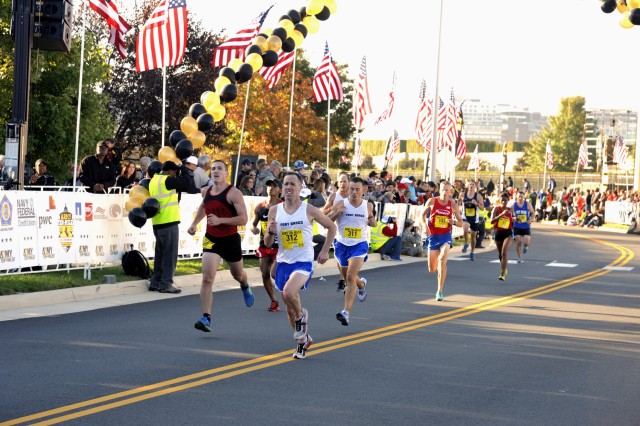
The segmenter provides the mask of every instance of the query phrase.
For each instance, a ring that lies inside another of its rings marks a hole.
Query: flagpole
[[[355,163],[355,172],[357,176],[358,174],[358,168],[359,164],[358,163],[358,159],[355,151],[357,151],[359,143],[360,143],[360,138],[358,133],[356,133],[355,143],[354,158],[356,160]]]
[[[289,122],[288,139],[287,162],[287,168],[291,167],[290,166],[291,138],[292,134],[292,119],[293,107],[294,93],[295,81],[296,59],[296,54],[294,53],[292,68],[292,80],[290,100],[290,109]]]
[[[577,183],[578,172],[579,168],[579,163],[580,165],[579,159],[576,166],[576,169],[574,181],[574,188],[576,187]]]
[[[440,62],[441,41],[442,35],[442,28],[443,6],[444,0],[440,0],[440,11],[438,31],[438,42],[436,66],[436,80],[433,106],[434,104],[433,113],[432,146],[431,147],[431,163],[430,180],[435,182],[436,180],[435,174],[436,164],[436,156],[437,126],[439,107],[439,90],[438,86],[439,84]]]
[[[82,92],[83,77],[84,57],[85,39],[86,17],[86,5],[83,1],[82,6],[82,21],[81,44],[80,69],[79,72],[79,83],[78,94],[77,113],[75,142],[74,162],[73,165],[74,169],[73,174],[73,192],[77,190],[76,182],[77,178],[77,170],[79,143],[79,137],[81,114]]]
[[[245,102],[241,130],[240,139],[237,158],[236,163],[234,179],[232,184],[237,183],[238,174],[240,167],[240,162],[242,146],[243,139],[244,135],[244,131],[246,119],[248,103],[251,80],[247,81],[247,89],[245,98]]]
[[[547,157],[546,146],[545,148],[545,154],[544,163],[543,182],[543,188],[546,188],[546,180],[547,162]],[[550,142],[550,140],[548,140],[547,144],[551,143]]]
[[[326,159],[326,165],[327,173],[329,173],[329,163],[330,151],[329,153],[330,145],[330,97],[327,101],[328,108],[327,109],[327,142],[326,146],[327,150]]]
[[[163,88],[162,111],[162,126],[161,147],[164,147],[165,143],[165,124],[166,116],[165,118],[166,102],[166,67],[163,63],[162,74],[163,72]]]

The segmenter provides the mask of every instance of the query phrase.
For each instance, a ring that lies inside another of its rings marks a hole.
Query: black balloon
[[[158,160],[155,160],[151,161],[147,169],[147,173],[150,179],[151,178],[155,175],[155,174],[160,172],[162,168],[163,163]]]
[[[283,15],[279,18],[278,22],[282,21],[283,20],[291,20],[291,17],[288,15]]]
[[[208,113],[203,113],[197,118],[198,130],[202,132],[205,132],[210,130],[214,127],[215,121],[212,115]]]
[[[324,6],[322,10],[322,11],[315,15],[318,20],[322,21],[326,21],[330,16],[330,10],[327,8],[329,7]]]
[[[302,21],[307,15],[306,8],[306,7],[301,7],[299,11],[299,13]]]
[[[297,10],[293,9],[288,12],[288,16],[293,23],[296,24],[300,22],[301,21],[301,17],[299,12]]]
[[[304,25],[300,23],[295,25],[294,29],[297,30],[302,33],[303,37],[305,37],[306,38],[308,34],[308,31],[305,25]]]
[[[271,50],[267,50],[262,56],[263,60],[263,66],[265,67],[269,67],[273,66],[277,63],[278,59],[278,54],[275,52]]]
[[[207,113],[206,108],[201,104],[199,103],[195,103],[190,106],[189,110],[189,114],[192,118],[196,119],[202,114]]]
[[[145,224],[147,220],[147,217],[144,210],[142,208],[136,207],[131,210],[128,215],[128,219],[132,225],[138,228],[142,228]]]
[[[228,84],[224,86],[223,86],[220,92],[220,100],[222,104],[226,103],[231,102],[237,98],[238,93],[237,88],[235,84]]]
[[[257,45],[253,44],[246,48],[245,55],[248,56],[253,53],[262,54],[262,52],[261,48]]]
[[[223,76],[228,78],[231,82],[231,83],[235,83],[235,73],[233,69],[229,67],[222,67],[219,72],[219,76]],[[196,118],[198,117],[193,117]]]
[[[616,0],[604,0],[601,5],[601,10],[606,13],[612,13],[616,8],[617,4]]]
[[[629,18],[630,22],[634,24],[635,25],[640,25],[640,8],[635,8],[630,11]]]
[[[239,85],[248,81],[252,78],[253,73],[253,69],[251,65],[246,63],[243,63],[238,69],[236,73],[236,80]]]
[[[182,161],[183,161],[190,156],[193,155],[193,151],[194,149],[193,144],[189,139],[184,139],[177,144],[175,148],[176,156]]]
[[[281,27],[277,27],[272,31],[272,35],[274,35],[280,38],[283,43],[286,41],[287,37],[287,30]]]
[[[142,178],[138,183],[138,185],[143,187],[147,189],[147,190],[149,189],[150,179],[146,178]]]
[[[171,147],[175,148],[178,142],[182,140],[187,138],[187,137],[182,131],[178,130],[174,130],[170,135],[169,140]]]
[[[292,52],[294,49],[295,51],[295,41],[291,38],[287,38],[287,39],[282,45],[282,50],[285,52]]]
[[[268,39],[269,36],[267,34],[263,33],[258,33],[256,37],[260,36],[266,39]]]
[[[142,205],[142,209],[148,219],[153,218],[157,213],[159,211],[160,205],[159,201],[155,198],[154,197],[150,197],[146,199],[145,199]]]

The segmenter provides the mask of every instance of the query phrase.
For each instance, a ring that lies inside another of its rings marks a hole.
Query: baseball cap
[[[400,183],[405,184],[411,183],[413,181],[409,178],[402,178],[400,182]]]
[[[164,162],[161,170],[164,171],[177,171],[181,169],[173,162],[174,161],[169,160],[165,162]]]
[[[98,143],[97,141],[96,147],[99,147],[104,146],[108,148],[108,145],[106,141],[99,141]]]
[[[39,165],[42,164],[47,165],[47,163],[42,159],[38,159],[35,163],[35,168],[38,169]]]
[[[415,181],[417,179],[413,176],[408,176],[408,177],[407,179],[411,181]]]
[[[266,181],[266,185],[268,186],[272,185],[276,185],[280,188],[282,188],[282,184],[280,180],[278,179],[270,179]]]
[[[241,161],[241,165],[249,164],[253,164],[253,163],[250,159],[246,158]]]
[[[309,188],[302,188],[300,192],[300,197],[302,198],[306,198],[310,196],[312,192],[311,191]]]
[[[407,185],[406,184],[401,182],[397,184],[397,189],[408,189]]]
[[[309,167],[301,160],[296,160],[294,163],[294,169],[296,170],[300,170],[304,168]]]
[[[198,161],[197,157],[193,156],[189,156],[185,161],[187,163],[198,165]]]

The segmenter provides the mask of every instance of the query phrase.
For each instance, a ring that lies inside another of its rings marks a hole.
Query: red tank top
[[[505,215],[495,221],[494,222],[497,230],[510,230],[513,226],[513,221],[512,212],[510,208],[503,208],[499,205],[496,209],[496,215],[500,214],[506,210],[507,212]]]
[[[217,216],[217,217],[226,218],[237,216],[237,212],[234,206],[227,199],[227,195],[229,191],[234,186],[230,185],[227,188],[217,195],[211,194],[213,187],[212,187],[207,191],[203,201],[203,203],[206,215],[213,214]],[[237,226],[233,225],[223,225],[213,226],[207,225],[206,233],[214,237],[224,237],[233,235],[237,233]]]
[[[447,221],[452,218],[452,204],[450,199],[446,204],[441,204],[438,197],[434,199],[434,204],[431,209],[428,224],[430,234],[446,234],[451,232],[451,224]]]

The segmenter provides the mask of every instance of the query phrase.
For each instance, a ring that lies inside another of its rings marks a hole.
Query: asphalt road
[[[214,332],[206,334],[192,328],[200,314],[196,295],[73,314],[0,323],[0,424],[47,424],[134,425],[257,425],[286,424],[331,425],[394,425],[417,424],[466,425],[640,425],[640,282],[638,278],[640,241],[639,237],[557,227],[536,228],[533,244],[523,265],[510,265],[507,282],[500,282],[496,250],[478,250],[475,261],[450,259],[444,302],[434,302],[435,276],[427,272],[425,263],[393,263],[367,272],[369,294],[365,303],[355,303],[349,327],[341,326],[334,316],[342,304],[333,276],[326,281],[314,279],[302,298],[310,313],[310,332],[315,342],[304,360],[292,360],[295,343],[284,312],[269,313],[266,294],[257,287],[255,307],[245,308],[240,290],[214,294]]]

